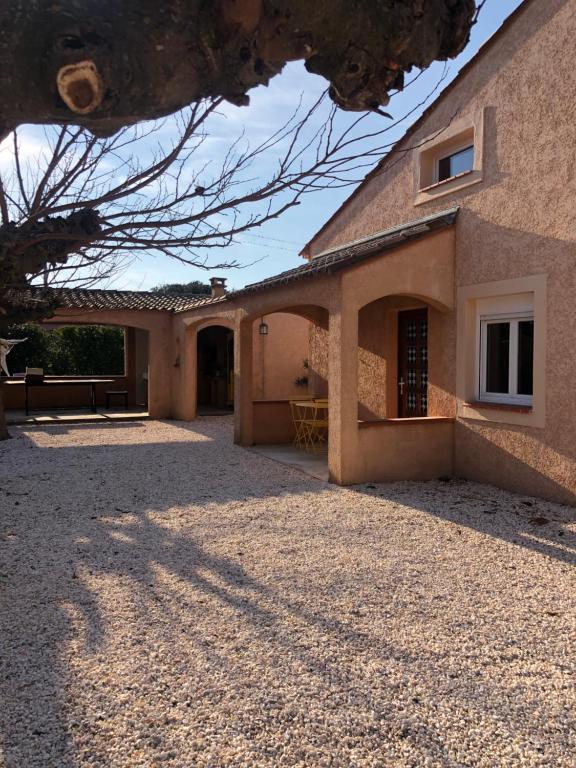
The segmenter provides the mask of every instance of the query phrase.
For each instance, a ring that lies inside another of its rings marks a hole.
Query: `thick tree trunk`
[[[305,59],[309,70],[329,80],[333,99],[345,109],[366,110],[388,102],[388,90],[402,86],[402,74],[413,66],[424,67],[436,59],[452,58],[466,45],[476,6],[474,0],[231,0],[4,0],[0,5],[0,129],[6,131],[22,123],[76,123],[85,125],[99,135],[109,135],[130,122],[165,115],[201,98],[222,96],[236,104],[246,103],[249,89],[268,82],[290,60]]]
[[[7,429],[6,422],[4,406],[3,393],[3,385],[0,380],[0,441],[4,440],[10,437]]]

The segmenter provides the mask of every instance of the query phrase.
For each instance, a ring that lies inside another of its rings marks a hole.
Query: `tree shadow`
[[[214,427],[201,433],[189,427],[169,425],[176,436],[182,429],[182,443],[113,444],[112,427],[82,425],[75,438],[97,429],[104,443],[57,448],[50,443],[64,433],[56,426],[22,430],[25,453],[33,453],[29,467],[5,466],[0,475],[0,506],[2,510],[0,533],[0,646],[3,650],[0,672],[1,738],[7,766],[77,768],[75,746],[81,730],[97,731],[104,715],[83,712],[70,702],[72,679],[80,672],[69,665],[75,653],[100,662],[108,651],[114,630],[102,602],[102,593],[118,583],[128,585],[137,617],[156,616],[155,638],[172,645],[183,631],[197,652],[230,676],[239,661],[223,653],[216,642],[187,624],[165,596],[180,583],[200,602],[215,601],[230,620],[258,642],[283,649],[318,681],[346,682],[346,673],[316,653],[317,642],[304,642],[301,635],[307,633],[380,655],[384,644],[321,609],[311,609],[272,586],[261,583],[242,565],[242,550],[233,558],[210,553],[210,544],[189,533],[189,514],[213,514],[222,502],[236,501],[239,509],[256,500],[311,491],[311,480],[270,462],[263,491],[248,491],[243,468],[235,466],[234,454],[244,450],[230,445],[226,465],[222,467],[222,446],[214,436]],[[120,639],[128,656],[143,643],[142,637]],[[210,475],[198,479],[193,474],[199,465],[215,467]],[[240,522],[254,533],[254,517]],[[214,536],[218,536],[218,520],[214,520]],[[129,442],[132,429],[123,434]],[[106,764],[105,751],[98,757]],[[80,488],[74,477],[83,479]]]
[[[141,655],[141,650],[174,646],[182,635],[214,679],[231,680],[242,663],[245,644],[255,644],[294,663],[319,688],[338,688],[359,699],[366,710],[377,712],[383,722],[394,721],[393,703],[350,672],[359,662],[385,676],[389,666],[413,667],[420,659],[370,629],[370,617],[346,619],[336,608],[340,588],[348,590],[357,576],[333,572],[330,599],[307,602],[285,586],[281,570],[257,579],[254,561],[244,564],[244,543],[252,537],[286,543],[280,556],[304,567],[308,553],[293,548],[295,539],[318,543],[329,561],[332,526],[315,527],[313,513],[316,497],[331,487],[256,456],[247,472],[244,449],[222,442],[229,441],[229,418],[189,424],[165,424],[175,442],[162,442],[160,429],[155,443],[133,443],[134,430],[86,425],[69,436],[74,445],[58,447],[59,427],[21,430],[21,438],[0,449],[0,591],[0,645],[3,649],[0,683],[2,742],[7,766],[75,768],[83,764],[77,750],[78,742],[92,737],[96,764],[107,765],[106,739],[98,738],[108,715],[99,704],[93,711],[84,700],[74,701],[75,679],[87,669],[74,659],[81,656],[100,670],[110,658],[136,659],[151,676],[163,660]],[[445,495],[440,503],[421,504],[425,483],[367,487],[352,490],[387,500],[394,499],[495,536],[503,536],[492,513],[466,510],[467,497],[483,505],[481,486],[451,483],[437,484]],[[307,504],[311,512],[308,529],[297,531],[290,517],[275,517],[275,507],[282,496],[290,497],[290,505]],[[121,635],[108,606],[127,599],[121,610],[133,613],[133,634]],[[503,501],[493,503],[501,522],[511,506],[527,501],[503,493]],[[206,621],[197,625],[198,609],[219,613],[215,629],[208,631]],[[162,730],[144,744],[150,757],[165,746]],[[223,555],[217,550],[220,537],[239,542],[235,553]],[[441,760],[446,747],[430,733],[430,754]],[[239,517],[219,518],[222,503],[232,503]],[[238,635],[232,651],[217,634]],[[429,661],[441,670],[447,661],[440,654]],[[134,693],[128,671],[122,695]],[[530,516],[544,515],[544,507],[526,507]],[[261,672],[264,676],[271,657],[263,655]],[[178,690],[165,692],[166,697],[179,698]],[[106,682],[91,680],[97,692]],[[333,488],[334,493],[346,495],[352,491]],[[520,523],[514,520],[512,530],[519,531]],[[538,526],[538,532],[557,522]],[[100,690],[96,701],[106,701]],[[202,475],[198,467],[211,468]]]
[[[404,504],[432,516],[529,550],[539,555],[554,559],[571,566],[576,566],[576,533],[568,526],[576,521],[576,510],[571,507],[537,498],[497,489],[490,486],[458,478],[446,478],[438,481],[422,482],[402,482],[382,484],[368,483],[353,487],[356,492],[382,499],[387,502],[396,502]]]

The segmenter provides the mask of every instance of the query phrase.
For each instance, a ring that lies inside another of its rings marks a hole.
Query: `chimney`
[[[212,277],[210,280],[211,290],[211,294],[213,298],[224,296],[226,293],[226,278],[216,277]]]

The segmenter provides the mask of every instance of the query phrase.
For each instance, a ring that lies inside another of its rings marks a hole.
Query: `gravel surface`
[[[3,768],[262,767],[460,767],[575,766],[575,603],[576,523],[573,509],[461,481],[334,487],[230,444],[230,418],[215,417],[189,424],[156,422],[13,429],[14,439],[0,445],[0,764]]]

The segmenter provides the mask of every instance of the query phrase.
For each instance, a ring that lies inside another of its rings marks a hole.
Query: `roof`
[[[450,226],[454,223],[459,209],[457,206],[380,232],[371,236],[322,253],[300,266],[228,294],[222,298],[230,299],[243,295],[285,285],[302,279],[321,276],[344,269],[406,243]]]
[[[25,300],[41,299],[47,293],[57,301],[58,307],[93,310],[139,310],[178,311],[210,303],[215,300],[209,295],[168,295],[149,292],[91,289],[57,288],[31,287],[18,291],[19,297]]]
[[[383,167],[405,141],[411,137],[420,127],[437,106],[456,86],[474,65],[485,56],[488,51],[512,25],[520,14],[531,4],[534,0],[524,0],[504,21],[501,25],[484,43],[470,60],[466,62],[450,82],[437,97],[409,127],[394,145],[365,177],[362,181],[326,221],[301,250],[300,255],[305,256],[309,255],[309,248],[312,244],[331,224],[340,214],[363,189],[368,182],[381,171]]]
[[[321,276],[344,269],[406,243],[450,226],[454,223],[459,209],[451,208],[377,233],[369,237],[354,241],[338,248],[327,251],[298,267],[221,296],[213,297],[209,295],[166,295],[149,292],[90,289],[28,287],[18,291],[18,298],[27,301],[41,300],[47,296],[56,301],[58,308],[67,308],[91,310],[155,310],[181,313],[208,305],[220,303],[247,294],[285,285],[299,280]]]

